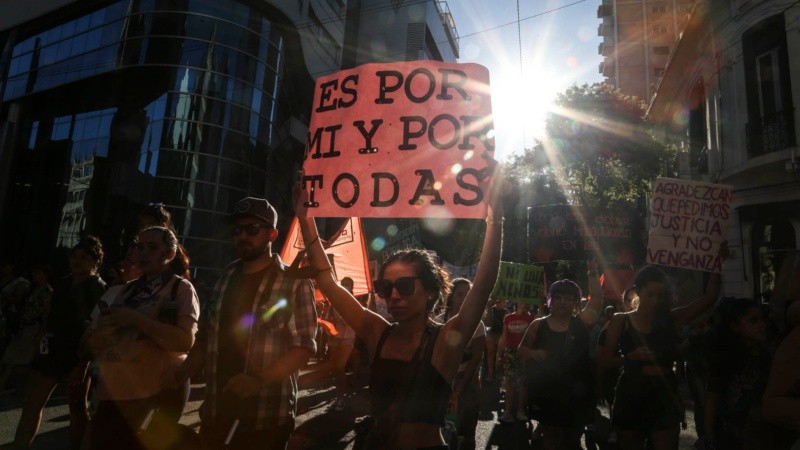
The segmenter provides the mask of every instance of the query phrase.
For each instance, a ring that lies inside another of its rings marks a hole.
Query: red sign
[[[303,167],[302,191],[298,214],[325,217],[409,217],[482,218],[486,216],[485,195],[479,185],[489,158],[493,158],[494,146],[488,69],[480,65],[443,63],[435,61],[416,61],[385,64],[369,64],[317,79]]]

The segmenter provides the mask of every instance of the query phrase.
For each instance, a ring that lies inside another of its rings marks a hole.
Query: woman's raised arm
[[[310,264],[317,272],[315,278],[318,287],[346,322],[352,328],[358,336],[370,342],[370,335],[374,334],[374,329],[379,326],[381,330],[389,324],[385,319],[362,306],[354,296],[337,282],[334,278],[331,265],[326,255],[319,236],[314,217],[298,217],[299,224],[302,232]]]
[[[488,212],[486,220],[486,230],[477,271],[472,287],[467,294],[459,312],[451,318],[447,325],[448,329],[457,331],[464,345],[469,341],[484,313],[490,295],[497,279],[501,258],[502,242],[503,210],[501,196],[501,187],[502,181],[497,163],[491,160],[490,164],[491,176],[484,179],[481,184],[488,196]]]
[[[711,273],[709,277],[706,288],[703,296],[683,306],[672,309],[671,314],[676,325],[680,326],[688,323],[713,306],[719,298],[721,281],[721,275],[718,273]],[[723,241],[720,246],[719,253],[720,258],[724,261],[731,255],[727,245],[727,241]]]

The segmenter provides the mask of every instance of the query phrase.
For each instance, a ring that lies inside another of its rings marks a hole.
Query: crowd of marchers
[[[749,298],[720,297],[720,275],[710,274],[703,295],[696,299],[678,299],[671,278],[655,265],[640,268],[619,300],[604,305],[596,262],[589,260],[586,292],[574,281],[565,278],[550,284],[545,299],[508,305],[505,299],[490,298],[501,262],[503,211],[498,192],[490,196],[480,263],[473,279],[451,279],[431,252],[414,248],[393,253],[378,269],[372,292],[364,298],[354,297],[352,278],[337,279],[313,218],[298,218],[307,252],[304,268],[287,265],[272,249],[278,235],[276,210],[264,199],[248,197],[238,201],[224,222],[238,259],[227,266],[201,303],[190,277],[190,257],[178,241],[170,213],[161,204],[150,204],[139,214],[139,231],[122,260],[105,266],[102,242],[88,235],[70,250],[68,277],[54,280],[48,265],[35,265],[24,275],[13,263],[5,263],[0,281],[3,356],[0,383],[5,387],[21,367],[29,371],[20,387],[23,404],[12,449],[29,449],[39,428],[43,409],[59,384],[68,400],[71,444],[73,449],[285,449],[295,427],[299,372],[313,357],[326,360],[335,384],[332,414],[344,410],[348,385],[347,371],[356,356],[368,361],[370,414],[354,423],[356,449],[473,449],[483,390],[503,390],[506,402],[496,418],[501,423],[534,422],[533,441],[543,449],[579,449],[582,436],[598,420],[598,404],[607,404],[613,431],[604,438],[609,449],[677,449],[686,411],[682,383],[688,386],[693,406],[697,449],[789,449],[799,445],[800,409],[800,258],[791,252],[782,267],[770,309]],[[192,377],[205,382],[199,433],[178,423],[189,397]],[[719,256],[729,256],[723,243]]]

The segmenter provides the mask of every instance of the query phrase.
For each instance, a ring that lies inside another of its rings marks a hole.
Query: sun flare
[[[547,113],[551,110],[555,94],[561,88],[557,75],[547,70],[538,68],[529,70],[527,74],[521,76],[507,71],[497,74],[492,72],[492,100],[495,131],[496,135],[507,136],[501,141],[507,143],[501,148],[496,148],[496,159],[501,160],[532,146],[535,139],[543,138]]]

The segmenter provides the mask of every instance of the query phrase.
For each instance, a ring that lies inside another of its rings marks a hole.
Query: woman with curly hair
[[[446,448],[441,429],[451,396],[451,386],[456,376],[463,353],[480,321],[498,274],[502,245],[502,206],[498,193],[499,189],[494,189],[490,195],[487,222],[481,257],[472,288],[468,291],[461,307],[443,326],[430,318],[434,306],[448,296],[451,286],[446,272],[438,265],[430,252],[417,249],[399,251],[388,258],[380,268],[374,291],[387,301],[394,323],[390,323],[365,307],[335,280],[328,259],[320,242],[314,218],[300,218],[300,223],[312,267],[318,271],[316,277],[317,285],[346,321],[365,342],[373,359],[369,384],[372,415],[376,422],[367,448]]]

